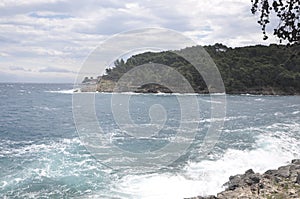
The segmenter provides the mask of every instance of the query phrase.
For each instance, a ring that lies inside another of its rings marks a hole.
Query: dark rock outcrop
[[[225,191],[217,194],[217,196],[202,196],[194,197],[194,199],[296,199],[300,199],[300,159],[292,160],[293,162],[285,166],[280,167],[276,170],[269,170],[262,174],[256,173],[251,169],[247,170],[245,174],[241,174],[229,177],[229,181],[224,184]]]

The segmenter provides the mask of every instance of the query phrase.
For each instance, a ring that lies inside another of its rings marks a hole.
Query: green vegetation
[[[287,46],[271,44],[270,46],[264,46],[260,45],[247,47],[231,48],[221,44],[212,45],[203,47],[209,54],[217,65],[224,82],[226,92],[234,94],[242,93],[263,94],[300,94],[300,45],[296,44]],[[187,54],[190,56],[198,56],[202,48],[198,46],[188,48],[177,51],[168,51],[156,53],[152,52],[147,52],[133,56],[126,60],[119,60],[115,61],[115,67],[107,69],[105,75],[100,79],[117,82],[121,76],[136,66],[144,64],[153,63],[161,64],[169,66],[181,73],[189,82],[195,91],[199,93],[208,93],[207,86],[198,72],[191,64],[177,54]],[[144,74],[145,78],[148,75]]]

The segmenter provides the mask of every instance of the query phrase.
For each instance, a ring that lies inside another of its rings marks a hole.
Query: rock
[[[100,92],[113,92],[116,85],[116,82],[112,81],[113,80],[104,79],[102,78],[97,85],[97,91]]]
[[[278,173],[274,175],[277,176],[285,178],[288,178],[290,175],[290,169],[289,171],[290,167],[288,166],[284,166],[286,167],[280,167],[277,172]]]
[[[260,188],[258,189],[264,189],[264,187],[265,187],[263,183],[259,183],[258,187]]]
[[[297,182],[300,186],[300,173],[298,173],[298,175],[296,179],[296,184]]]
[[[268,170],[264,173],[270,175],[275,175],[277,172],[277,170]]]
[[[219,199],[215,196],[211,195],[207,196],[201,196],[190,198],[191,199]]]
[[[290,194],[292,195],[296,193],[296,190],[292,189],[290,189]]]
[[[275,183],[278,183],[283,179],[277,176],[276,175],[274,179]]]
[[[252,175],[254,176],[250,176],[250,178],[252,181],[252,182],[256,184],[260,182],[260,178],[261,179],[259,175]]]
[[[211,196],[206,196],[205,198],[202,198],[202,199],[219,199],[216,196],[213,196],[211,195]],[[201,199],[201,198],[200,198]]]
[[[227,190],[234,190],[239,187],[239,184],[233,184],[229,185]]]
[[[227,188],[227,190],[234,190],[240,186],[241,182],[241,175],[237,175],[235,176],[230,176],[229,178],[229,182],[226,183],[222,186],[226,186]]]
[[[252,185],[250,188],[251,191],[253,192],[257,192],[258,191],[257,187]]]
[[[300,165],[300,159],[294,159],[293,161],[292,159],[292,164],[296,164]]]
[[[254,174],[254,171],[251,169],[248,170],[244,173],[247,175]]]
[[[291,198],[300,199],[300,160],[298,159],[292,161],[292,163],[285,166],[280,167],[276,170],[269,170],[262,174],[255,173],[252,169],[247,170],[244,174],[241,174],[229,177],[229,181],[224,184],[227,188],[223,191],[217,194],[217,197],[213,196],[201,197],[195,197],[200,199],[248,199],[277,198],[282,198],[287,199]]]

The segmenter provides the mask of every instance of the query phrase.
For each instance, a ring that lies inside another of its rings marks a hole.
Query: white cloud
[[[32,70],[28,69],[18,66],[11,66],[8,68],[12,71],[30,71]]]
[[[30,5],[32,6],[37,4],[41,4],[41,1],[39,0],[28,0],[24,1],[14,0],[2,0],[0,4],[0,7],[14,7],[19,6]],[[44,4],[54,3],[58,2],[62,2],[62,0],[44,0],[43,3]]]
[[[50,73],[48,72],[53,73],[76,73],[74,72],[66,69],[54,67],[45,67],[47,68],[43,68],[39,70],[39,72],[43,72]]]
[[[123,31],[146,27],[162,27],[176,30],[193,39],[200,44],[206,44],[223,43],[230,46],[241,46],[259,44],[266,44],[276,41],[272,36],[269,41],[263,41],[259,26],[256,22],[258,16],[252,16],[250,10],[251,0],[218,0],[214,1],[204,0],[188,0],[184,1],[176,0],[152,1],[148,0],[138,1],[126,0],[122,1],[118,0],[95,1],[91,0],[82,1],[60,0],[48,0],[44,1],[34,0],[23,1],[11,0],[1,0],[0,5],[0,73],[12,73],[8,66],[22,66],[32,71],[30,75],[41,75],[46,78],[45,74],[41,74],[41,65],[45,68],[61,68],[60,75],[73,79],[75,74],[68,74],[62,71],[77,71],[91,51],[101,42],[113,35]],[[20,73],[28,73],[28,71],[13,71]]]
[[[6,57],[11,56],[9,54],[4,52],[0,52],[0,57]]]

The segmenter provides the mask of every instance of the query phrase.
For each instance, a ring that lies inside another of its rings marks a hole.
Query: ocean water
[[[148,172],[144,170],[127,170],[109,168],[91,154],[83,144],[76,130],[72,112],[72,91],[73,85],[63,84],[10,84],[2,83],[0,89],[0,198],[181,198],[202,195],[215,194],[224,189],[223,184],[227,181],[229,176],[241,173],[250,168],[257,172],[263,172],[267,170],[276,168],[295,158],[300,158],[300,96],[263,96],[241,95],[227,95],[226,116],[219,140],[207,156],[201,156],[199,144],[212,121],[210,117],[210,95],[195,95],[201,108],[200,112],[201,118],[194,142],[185,156],[177,160],[175,165],[153,172]],[[131,94],[122,94],[131,96],[132,120],[138,124],[147,124],[151,119],[148,114],[150,105],[159,104],[166,108],[167,117],[165,131],[171,135],[176,131],[180,117],[180,112],[176,95]],[[95,93],[95,107],[99,123],[107,134],[118,135],[119,131],[110,110],[111,94]],[[144,147],[131,142],[130,146],[142,151]],[[127,147],[120,144],[120,147]]]

